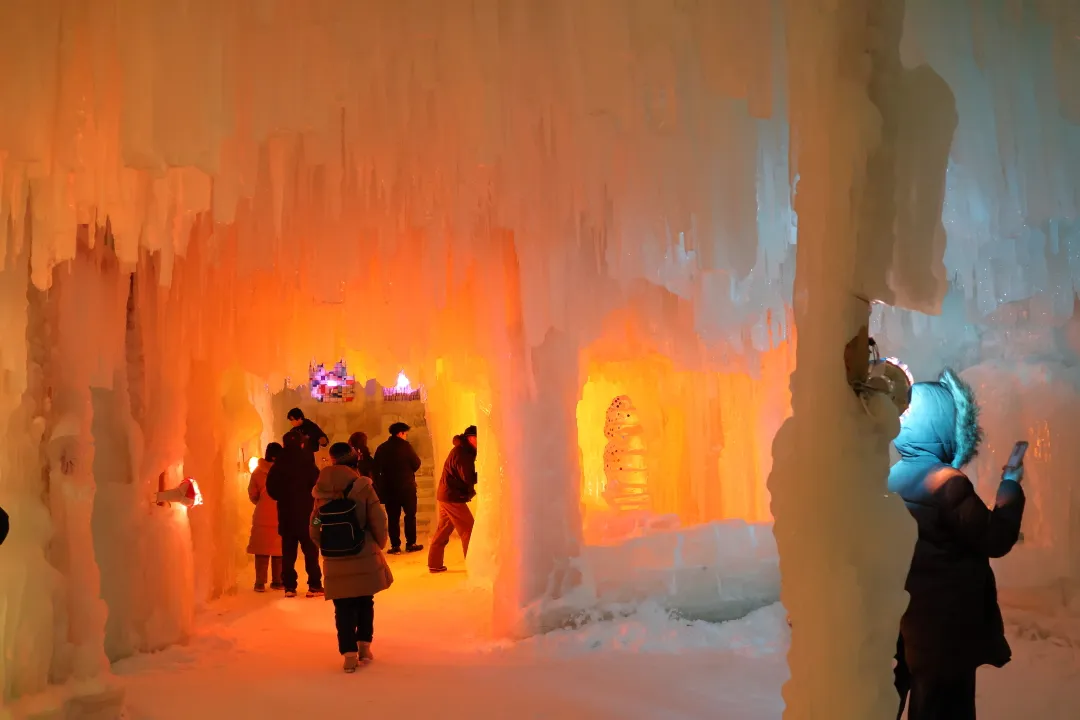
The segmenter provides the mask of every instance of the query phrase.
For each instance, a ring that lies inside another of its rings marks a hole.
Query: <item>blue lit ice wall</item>
[[[940,222],[934,229],[916,212],[889,218],[891,226],[883,228],[879,250],[892,256],[886,301],[922,311],[878,307],[874,329],[898,351],[912,357],[915,372],[930,372],[943,362],[962,363],[976,361],[982,328],[1001,305],[1020,301],[1031,305],[1026,321],[1059,325],[1072,315],[1074,289],[1080,273],[1080,10],[1068,2],[1033,2],[908,0],[900,51],[905,76],[895,90],[907,107],[898,110],[898,175],[903,176],[894,201],[900,207],[917,205],[941,178],[932,144],[950,136],[938,126],[955,113]],[[683,111],[715,129],[716,133],[685,137],[699,152],[677,151],[669,172],[655,181],[661,189],[689,172],[706,175],[696,193],[675,202],[691,209],[684,215],[667,215],[663,222],[635,216],[635,209],[623,208],[625,241],[608,249],[608,262],[615,275],[646,278],[687,299],[694,299],[697,331],[705,342],[731,346],[734,351],[765,347],[768,341],[766,314],[773,318],[773,338],[783,333],[784,306],[791,302],[796,224],[789,193],[798,176],[790,166],[782,35],[773,43],[773,116],[763,119],[753,117],[745,101],[713,98]],[[753,188],[746,175],[750,146],[755,157]],[[751,191],[757,220],[745,220]]]
[[[931,317],[880,307],[875,313],[875,333],[911,360],[917,376],[932,376],[944,362],[962,367],[974,364],[1003,341],[1006,328],[1013,348],[1022,343],[1032,352],[1069,354],[1064,344],[1054,340],[1072,314],[1080,264],[1080,15],[1074,2],[1023,3],[994,0],[980,3],[909,0],[901,50],[905,64],[929,63],[947,81],[955,96],[959,120],[948,167],[946,195],[942,218],[947,238],[943,261],[950,288],[939,315]],[[1032,346],[1032,333],[1047,336]]]

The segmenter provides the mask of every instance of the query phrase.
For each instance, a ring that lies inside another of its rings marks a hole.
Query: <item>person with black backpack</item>
[[[394,580],[383,551],[388,543],[387,518],[370,478],[359,474],[356,469],[358,456],[347,443],[335,443],[329,450],[333,464],[321,470],[313,492],[315,503],[310,525],[311,537],[323,555],[325,598],[334,602],[338,649],[344,660],[344,671],[349,674],[373,659],[371,651],[374,619],[374,595],[389,588]]]

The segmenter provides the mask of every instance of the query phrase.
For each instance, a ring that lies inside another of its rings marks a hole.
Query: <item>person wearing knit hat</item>
[[[445,572],[444,553],[452,533],[456,530],[461,540],[463,552],[466,557],[474,523],[474,518],[467,504],[476,494],[477,474],[475,465],[477,450],[477,430],[475,425],[470,425],[460,436],[462,441],[451,450],[444,464],[437,492],[438,509],[436,530],[431,541],[428,560],[429,572],[435,573]]]
[[[373,458],[373,466],[375,489],[385,508],[388,518],[388,530],[391,547],[388,552],[395,555],[401,553],[401,515],[404,514],[405,551],[410,553],[422,550],[424,546],[417,544],[416,518],[418,499],[415,473],[421,468],[421,460],[407,439],[410,426],[403,422],[395,422],[389,426],[389,438],[376,449]]]

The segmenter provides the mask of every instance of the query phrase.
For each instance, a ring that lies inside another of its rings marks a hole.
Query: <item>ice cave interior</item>
[[[950,364],[974,383],[982,403],[988,443],[971,474],[987,498],[1014,439],[1031,441],[1025,543],[997,566],[1002,592],[1070,604],[1080,580],[1080,500],[1073,492],[1080,451],[1080,321],[1074,311],[1080,264],[1080,6],[1070,0],[469,0],[161,0],[0,2],[0,503],[11,515],[11,535],[0,550],[0,706],[75,681],[91,684],[115,659],[185,641],[197,607],[235,590],[248,530],[247,461],[283,431],[283,409],[304,401],[335,440],[362,428],[378,443],[389,419],[412,418],[430,484],[461,427],[480,427],[478,523],[468,561],[469,580],[490,588],[493,626],[506,637],[540,633],[597,604],[658,598],[685,616],[724,621],[781,598],[793,624],[785,717],[865,719],[895,712],[890,670],[914,530],[901,502],[884,491],[896,410],[861,405],[845,379],[844,348],[862,327],[924,380]],[[309,365],[341,359],[357,379],[356,401],[335,406],[306,398]],[[203,504],[157,506],[155,492],[197,477]],[[403,371],[422,397],[399,401],[383,396]]]

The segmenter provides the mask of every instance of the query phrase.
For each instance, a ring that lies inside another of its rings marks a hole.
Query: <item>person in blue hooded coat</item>
[[[902,618],[897,652],[896,685],[901,697],[899,719],[907,702],[909,720],[974,720],[976,668],[987,664],[1002,668],[1012,657],[1006,638],[990,559],[1005,556],[1018,540],[1025,501],[1020,482],[1024,469],[1005,469],[993,508],[988,508],[961,469],[976,456],[983,432],[978,424],[978,408],[971,388],[947,368],[936,382],[916,383],[912,388],[911,403],[894,444],[901,458],[890,470],[888,488],[901,496],[918,525],[918,536],[906,585],[911,600]]]

